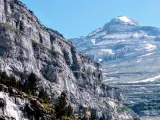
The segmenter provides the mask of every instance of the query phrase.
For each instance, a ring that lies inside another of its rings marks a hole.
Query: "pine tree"
[[[55,104],[55,108],[56,116],[58,119],[61,118],[66,115],[67,101],[67,94],[64,90],[58,98]]]
[[[18,82],[14,76],[12,75],[8,78],[7,83],[8,85],[13,87],[16,88],[18,87]]]
[[[71,117],[73,114],[73,109],[71,105],[69,104],[66,110],[67,114],[66,115],[67,117]]]
[[[7,85],[8,78],[8,74],[7,76],[6,72],[1,72],[0,75],[0,82],[3,84]]]
[[[87,114],[88,110],[88,108],[84,107],[82,111],[83,116],[83,120],[88,120]]]
[[[43,100],[44,100],[45,103],[50,103],[51,101],[51,100],[47,92],[42,88],[39,93],[38,97]]]
[[[97,115],[96,117],[96,115],[97,113],[95,109],[91,109],[91,116],[90,120],[96,120]]]
[[[69,57],[69,53],[65,50],[63,50],[64,57],[67,64],[67,65],[71,65],[70,58]]]
[[[38,81],[36,75],[33,73],[31,73],[28,78],[25,82],[24,86],[25,88],[25,92],[32,95],[36,95],[37,87],[37,85]]]

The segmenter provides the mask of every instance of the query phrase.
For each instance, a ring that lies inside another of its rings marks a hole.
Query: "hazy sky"
[[[160,27],[160,0],[20,0],[23,2],[31,9],[45,26],[49,27],[58,31],[63,34],[66,38],[73,38],[75,37],[84,36],[91,32],[97,28],[102,26],[106,23],[110,21],[111,19],[121,15],[125,15],[139,22],[141,24],[139,25],[144,25]]]

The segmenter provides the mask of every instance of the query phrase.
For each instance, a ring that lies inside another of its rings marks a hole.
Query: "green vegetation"
[[[67,98],[67,92],[65,91],[63,91],[56,101],[54,107],[55,105],[56,118],[60,119],[73,120],[73,109],[71,105],[69,104],[68,106],[67,100],[68,96]]]
[[[33,73],[31,73],[28,78],[25,82],[24,87],[24,92],[26,92],[28,94],[36,96],[36,92],[38,88],[37,87],[38,80],[37,79],[35,74]]]
[[[48,49],[48,52],[52,54],[53,56],[57,56],[58,54],[58,52],[57,52],[53,49],[54,50]]]
[[[120,107],[117,107],[117,111],[118,113],[122,113],[126,111],[129,111],[130,109],[124,106]]]
[[[41,49],[45,49],[46,47],[42,44],[34,40],[31,40],[33,44],[38,45]]]
[[[58,54],[59,53],[55,51],[53,47],[52,48],[52,49],[47,48],[47,47],[40,43],[32,39],[33,40],[31,40],[33,45],[37,45],[39,47],[41,48],[39,49],[46,50],[51,54],[54,56],[57,56]]]
[[[28,78],[29,79],[26,79],[24,83],[23,83],[15,78],[13,75],[8,76],[6,73],[7,72],[1,72],[0,70],[0,83],[5,85],[9,88],[13,88],[17,89],[22,92],[25,92],[25,95],[28,96],[34,96],[38,95],[36,93],[38,89],[37,86],[38,80],[35,74],[33,73],[30,74]],[[45,94],[44,92],[43,95]]]
[[[101,64],[99,63],[95,63],[95,66],[99,68],[101,67]]]
[[[38,79],[34,73],[31,73],[28,78],[29,79],[26,79],[24,83],[23,83],[15,78],[13,75],[9,76],[5,73],[7,72],[1,72],[0,70],[0,84],[6,85],[9,88],[13,88],[18,90],[25,93],[23,94],[28,97],[28,98],[34,96],[36,96],[43,100],[43,102],[48,103],[50,103],[50,98],[46,91],[42,88],[40,90],[38,95],[37,96],[38,89],[37,85],[38,83]]]
[[[60,96],[56,99],[54,105],[51,103],[51,99],[48,94],[47,91],[46,92],[44,88],[39,89],[37,86],[38,86],[38,80],[37,76],[33,73],[30,73],[28,77],[23,84],[22,82],[17,80],[13,75],[9,76],[4,72],[0,72],[0,83],[6,85],[10,94],[15,94],[11,91],[14,89],[18,91],[20,91],[20,93],[23,93],[24,98],[26,98],[30,100],[30,105],[31,103],[32,108],[34,108],[38,115],[37,117],[43,116],[43,113],[51,114],[52,117],[55,117],[56,120],[96,120],[97,115],[96,110],[91,110],[91,116],[89,119],[88,112],[88,108],[83,108],[82,106],[81,112],[81,116],[74,114],[74,112],[73,107],[69,104],[68,103],[68,99],[67,92],[65,91],[62,92]],[[31,108],[26,104],[25,108],[29,110]],[[125,108],[122,108],[118,110],[120,111],[124,111]]]
[[[60,96],[58,98],[55,104],[56,117],[59,118],[60,118],[66,115],[67,101],[67,96],[66,92],[62,92]]]
[[[51,100],[46,91],[42,88],[39,93],[38,98],[42,99],[42,101],[43,99],[45,103],[50,103],[51,101]]]
[[[7,87],[11,87],[16,88],[21,90],[22,89],[22,85],[20,81],[19,81],[13,76],[12,75],[10,76],[7,75],[6,72],[1,72],[0,70],[0,83],[6,85]]]
[[[79,76],[82,75],[87,75],[88,76],[85,72],[79,71],[73,71],[73,73],[76,79],[79,79]]]
[[[8,23],[6,23],[0,22],[0,24],[4,27],[13,31],[16,33],[22,33],[24,32],[15,28],[11,25]]]
[[[87,120],[87,116],[88,108],[84,107],[82,110],[83,117],[82,115],[83,119],[83,120]]]
[[[43,107],[48,111],[53,111],[54,108],[52,104],[48,103],[42,103]]]
[[[37,76],[33,73],[30,74],[28,78],[28,80],[27,78],[23,84],[22,82],[17,80],[13,75],[9,76],[5,73],[7,72],[1,72],[0,70],[0,84],[6,85],[8,88],[8,90],[10,94],[14,94],[13,89],[17,90],[18,91],[22,94],[23,92],[24,97],[29,99],[29,100],[33,102],[33,99],[31,98],[37,99],[38,102],[38,99],[41,105],[45,110],[46,111],[52,113],[54,113],[54,108],[52,104],[51,103],[50,97],[49,96],[46,91],[42,88],[40,89],[39,94],[37,94],[38,90],[37,83],[38,85],[38,80]],[[43,112],[41,111],[40,111],[38,112]],[[35,105],[34,103],[33,105]]]
[[[95,109],[91,109],[91,116],[90,120],[96,120],[97,116],[97,111]]]
[[[69,53],[65,50],[63,50],[64,57],[67,65],[71,65],[71,62],[69,57]]]

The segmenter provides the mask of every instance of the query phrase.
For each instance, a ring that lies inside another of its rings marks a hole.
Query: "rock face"
[[[50,94],[54,103],[54,98],[58,96],[63,90],[67,90],[69,94],[69,101],[78,109],[79,105],[85,106],[89,108],[94,108],[98,110],[100,116],[103,114],[105,114],[109,120],[135,119],[137,118],[130,110],[116,112],[118,108],[123,108],[122,101],[123,100],[122,95],[120,89],[101,84],[102,78],[102,72],[98,64],[94,63],[89,57],[83,54],[77,52],[75,46],[70,41],[66,41],[64,37],[59,33],[44,26],[40,24],[39,20],[35,16],[32,11],[28,10],[26,6],[22,3],[17,0],[1,0],[0,3],[0,66],[1,70],[14,75],[19,79],[23,80],[25,76],[29,73],[34,72],[40,79],[39,85],[45,88]],[[17,120],[22,120],[22,118],[18,118],[13,116]]]
[[[0,84],[1,91],[0,92],[0,120],[35,120],[41,120],[39,119],[46,120],[55,120],[55,115],[53,110],[50,110],[44,107],[42,103],[40,103],[38,99],[33,97],[28,96],[24,93],[11,87],[8,87],[4,85]]]

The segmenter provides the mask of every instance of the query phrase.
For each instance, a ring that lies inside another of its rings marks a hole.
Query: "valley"
[[[160,74],[159,62],[160,58],[160,53],[158,52],[154,52],[156,53],[149,53],[145,55],[132,58],[125,60],[124,60],[117,62],[103,64],[103,66],[105,73],[105,82],[110,85],[118,87],[122,89],[125,96],[125,100],[124,100],[126,105],[131,108],[137,113],[141,116],[156,116],[156,117],[160,115],[160,103],[159,105],[160,97],[160,78],[159,74]]]

